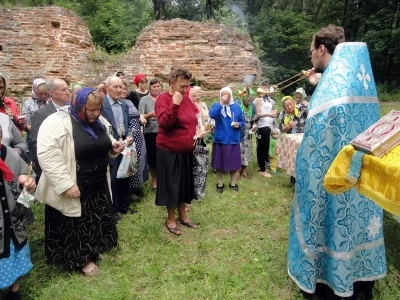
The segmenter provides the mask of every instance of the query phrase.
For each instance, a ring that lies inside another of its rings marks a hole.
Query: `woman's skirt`
[[[240,144],[230,145],[215,143],[214,141],[212,151],[212,158],[211,165],[215,170],[227,172],[235,171],[241,169],[241,153]]]
[[[145,133],[145,135],[144,135],[147,151],[147,157],[148,165],[152,168],[156,168],[156,141],[157,133]]]
[[[97,260],[99,254],[106,252],[117,245],[117,229],[113,218],[111,197],[109,191],[106,175],[100,177],[81,179],[78,174],[78,184],[81,194],[81,217],[69,217],[64,215],[59,211],[47,205],[45,208],[45,251],[48,264],[61,264],[70,269],[79,268],[88,262]]]
[[[182,203],[186,203],[190,204],[194,196],[193,169],[193,153],[176,153],[157,148],[157,181],[156,206],[179,207]]]
[[[0,289],[6,288],[10,286],[20,277],[28,273],[33,267],[30,258],[30,248],[27,242],[24,247],[17,252],[15,248],[11,238],[10,241],[10,257],[0,259]]]

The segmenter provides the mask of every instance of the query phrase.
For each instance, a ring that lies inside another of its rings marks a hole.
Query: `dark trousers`
[[[268,159],[271,128],[267,126],[266,127],[258,128],[258,131],[261,136],[257,143],[257,157],[258,165],[260,169],[261,172],[265,172],[265,166],[267,157]]]
[[[125,213],[128,211],[130,203],[130,197],[129,178],[118,179],[117,174],[118,168],[122,159],[122,155],[120,155],[114,159],[110,159],[110,169],[111,185],[113,204],[113,212],[115,213],[120,212]]]

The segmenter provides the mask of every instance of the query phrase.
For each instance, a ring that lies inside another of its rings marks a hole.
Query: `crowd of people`
[[[256,136],[258,174],[263,177],[271,177],[277,172],[276,161],[279,154],[279,135],[284,134],[305,133],[297,158],[296,173],[302,175],[296,182],[292,213],[288,256],[290,277],[299,285],[305,297],[312,298],[314,293],[328,297],[356,297],[360,290],[369,298],[374,280],[384,276],[386,270],[382,232],[378,232],[372,236],[365,235],[371,214],[381,218],[382,211],[370,201],[353,190],[339,199],[326,193],[321,186],[323,179],[318,161],[323,158],[326,168],[344,143],[335,142],[338,138],[350,141],[356,132],[337,134],[340,129],[338,109],[351,110],[364,103],[344,103],[331,107],[324,106],[323,99],[316,98],[309,106],[304,88],[298,88],[293,95],[280,98],[283,109],[280,113],[276,110],[274,96],[276,92],[269,79],[263,80],[257,90],[248,87],[239,93],[239,98],[235,100],[230,86],[220,89],[219,99],[209,107],[202,101],[201,86],[191,86],[192,75],[186,68],[176,67],[169,74],[167,91],[163,92],[163,84],[157,77],[148,81],[146,74],[137,74],[132,81],[138,88],[130,92],[123,72],[118,71],[95,88],[87,87],[80,82],[70,84],[59,78],[36,78],[32,84],[32,97],[19,109],[15,101],[6,96],[6,78],[0,76],[0,128],[1,154],[0,164],[1,224],[4,231],[0,231],[0,288],[10,288],[6,299],[19,299],[19,279],[32,268],[27,240],[27,222],[20,204],[16,202],[21,187],[35,192],[35,198],[45,204],[45,252],[48,264],[59,264],[70,270],[78,270],[87,276],[97,276],[100,272],[98,261],[104,258],[108,251],[118,245],[117,223],[121,220],[121,214],[136,213],[131,207],[132,200],[140,193],[140,186],[151,177],[151,187],[155,194],[155,205],[166,207],[165,227],[171,234],[180,235],[180,225],[195,229],[199,226],[190,220],[187,209],[194,197],[193,151],[196,144],[206,147],[206,137],[212,133],[211,165],[217,177],[216,192],[224,193],[224,173],[229,175],[229,190],[239,192],[238,180],[251,178],[248,167],[252,160],[252,147]],[[344,41],[344,33],[340,27],[330,26],[322,29],[314,35],[310,50],[311,61],[315,67],[306,73],[311,82],[321,86],[325,79],[316,74],[327,69],[337,45]],[[356,229],[346,224],[347,233],[336,232],[335,225],[340,220],[333,215],[342,210],[360,221]],[[133,175],[120,176],[120,167],[125,159],[135,159],[136,171]],[[380,269],[365,267],[370,273],[356,271],[355,266],[368,260],[380,262]],[[370,123],[376,119],[376,106],[366,102]],[[360,215],[349,206],[369,207],[369,213]],[[32,161],[35,176],[28,176],[28,165]],[[323,123],[324,137],[313,127]],[[366,123],[358,127],[360,132],[368,127]],[[321,222],[321,213],[331,222]],[[132,149],[131,155],[124,155],[126,149]]]

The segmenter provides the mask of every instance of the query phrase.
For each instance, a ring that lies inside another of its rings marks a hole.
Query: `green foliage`
[[[250,31],[260,50],[260,58],[263,62],[263,75],[271,79],[272,82],[277,82],[289,78],[303,69],[308,69],[310,67],[310,60],[307,56],[312,35],[315,31],[315,25],[304,15],[289,10],[283,11],[272,9],[264,9],[255,19]]]
[[[152,11],[148,0],[129,1],[109,0],[91,0],[89,1],[83,1],[81,6],[78,8],[78,12],[86,22],[92,35],[94,43],[110,53],[116,53],[125,51],[134,46],[136,39],[144,27],[152,22]]]

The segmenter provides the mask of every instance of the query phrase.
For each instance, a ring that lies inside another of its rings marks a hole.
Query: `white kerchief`
[[[230,116],[228,117],[232,118],[230,107],[230,105],[234,103],[233,94],[232,96],[232,91],[229,86],[222,88],[220,91],[220,101],[222,100],[221,97],[221,96],[223,92],[228,92],[230,95],[230,100],[229,105],[222,105],[221,114],[225,117]]]

